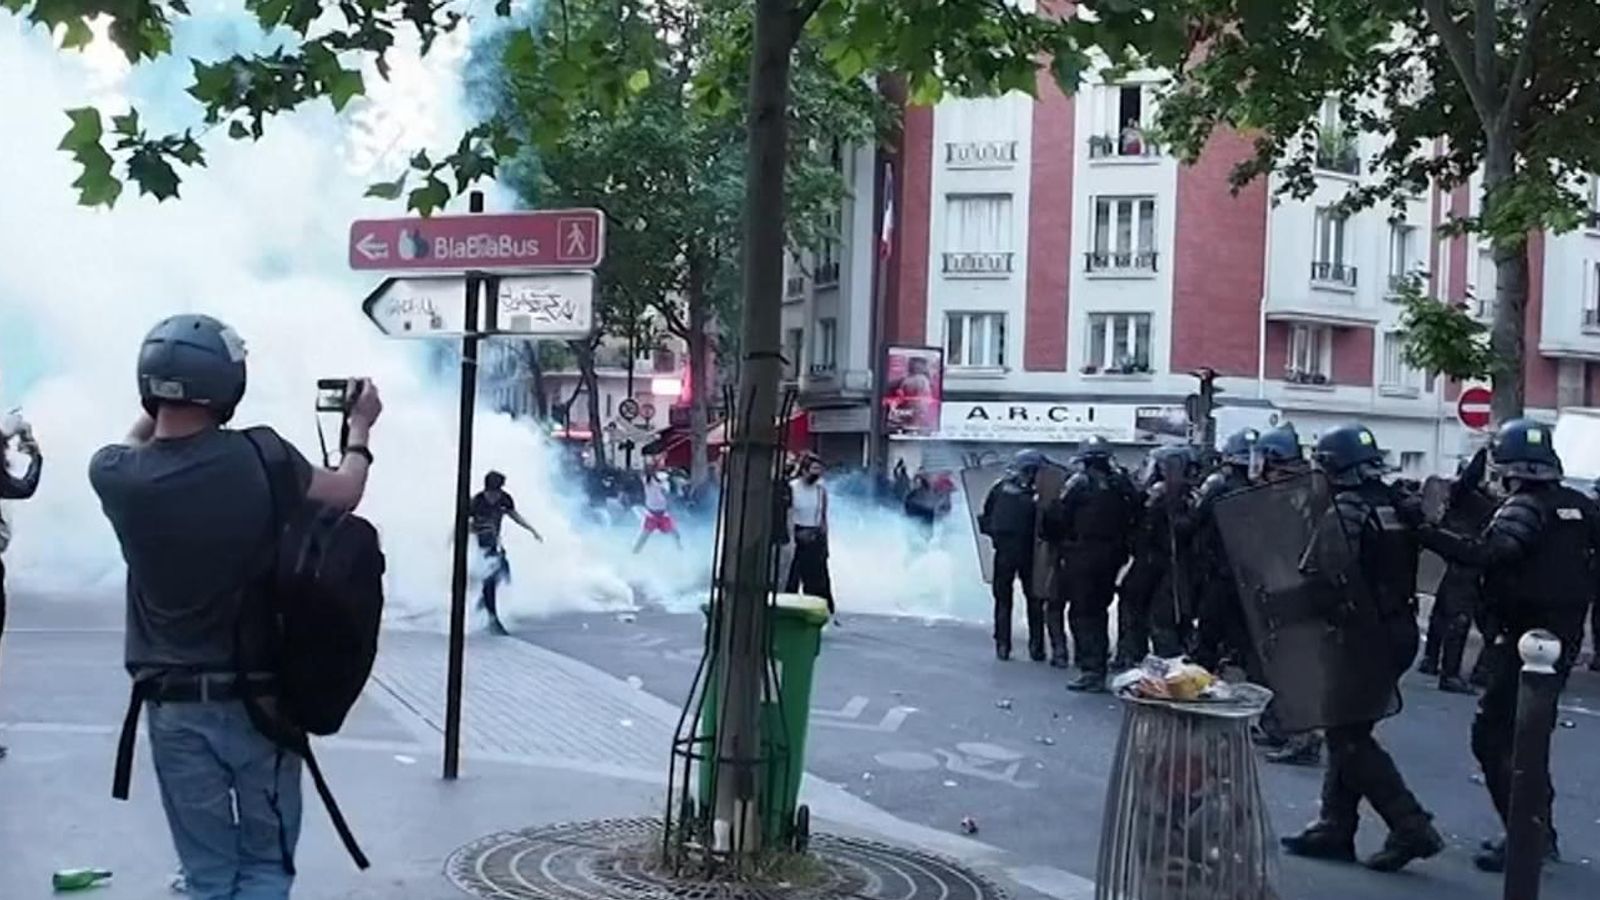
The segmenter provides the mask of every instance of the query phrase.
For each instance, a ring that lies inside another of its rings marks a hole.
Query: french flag
[[[894,225],[895,199],[893,170],[892,166],[886,164],[884,168],[885,180],[879,250],[880,259],[888,259],[892,252],[892,244]]]

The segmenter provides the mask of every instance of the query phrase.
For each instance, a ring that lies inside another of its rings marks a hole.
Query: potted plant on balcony
[[[1088,364],[1081,367],[1080,373],[1084,375],[1096,375],[1099,371],[1098,366],[1092,364]]]
[[[1102,158],[1114,155],[1116,147],[1116,142],[1111,136],[1103,135],[1094,135],[1089,138],[1089,150],[1091,158]]]

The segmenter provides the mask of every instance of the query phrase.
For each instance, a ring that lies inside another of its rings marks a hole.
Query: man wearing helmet
[[[231,329],[207,315],[180,315],[162,321],[143,339],[136,375],[143,413],[123,442],[100,449],[90,461],[89,478],[120,543],[127,566],[126,668],[149,691],[148,738],[171,832],[192,894],[212,898],[287,898],[292,884],[293,854],[300,827],[300,759],[257,732],[240,697],[272,692],[274,627],[269,604],[248,602],[272,561],[274,510],[267,465],[286,466],[296,472],[302,498],[350,511],[362,500],[372,459],[368,438],[383,406],[373,383],[360,380],[349,408],[349,441],[338,470],[313,469],[295,447],[271,433],[259,450],[245,434],[225,428],[246,392],[245,345]]]
[[[489,471],[484,478],[484,490],[472,497],[469,503],[469,528],[488,565],[488,569],[483,578],[480,603],[489,616],[491,632],[500,635],[509,634],[498,614],[497,598],[498,586],[510,582],[511,574],[508,558],[502,540],[503,519],[508,518],[527,531],[537,540],[542,542],[542,536],[519,513],[510,494],[504,490],[506,479],[499,471]]]
[[[992,588],[994,620],[993,636],[997,658],[1008,661],[1012,652],[1012,618],[1015,582],[1021,579],[1028,627],[1030,658],[1036,662],[1045,660],[1043,602],[1032,587],[1036,535],[1037,503],[1035,479],[1045,459],[1037,450],[1026,449],[1017,453],[1004,476],[987,494],[978,521],[979,531],[990,538],[994,548]],[[1065,652],[1064,637],[1060,651]]]
[[[1201,483],[1188,529],[1194,532],[1196,580],[1199,584],[1198,625],[1196,662],[1218,672],[1225,661],[1241,661],[1250,644],[1234,578],[1214,514],[1214,504],[1223,497],[1249,486],[1254,449],[1260,435],[1254,428],[1244,428],[1228,436],[1221,450],[1221,466]]]
[[[1122,471],[1114,466],[1110,444],[1102,438],[1092,436],[1082,444],[1078,456],[1083,469],[1068,480],[1056,502],[1048,509],[1045,521],[1048,538],[1061,546],[1059,587],[1051,601],[1055,606],[1065,601],[1080,675],[1067,688],[1081,692],[1104,692],[1109,663],[1109,608],[1114,595],[1117,575],[1126,561],[1140,501],[1137,490]]]
[[[1556,668],[1563,682],[1576,658],[1581,641],[1584,615],[1594,598],[1597,561],[1600,557],[1600,509],[1589,497],[1562,484],[1562,464],[1553,446],[1553,431],[1537,422],[1521,418],[1503,424],[1490,445],[1490,464],[1508,495],[1478,535],[1461,535],[1431,524],[1422,530],[1424,543],[1449,561],[1475,564],[1483,572],[1483,595],[1496,627],[1484,637],[1491,644],[1483,651],[1489,678],[1471,729],[1472,750],[1481,767],[1492,802],[1503,823],[1508,819],[1512,773],[1512,748],[1521,662],[1516,644],[1527,631],[1545,628],[1561,641],[1563,654]],[[1505,863],[1504,839],[1488,841],[1475,862],[1486,871],[1502,871]],[[1553,787],[1546,771],[1539,820],[1549,823]],[[1553,825],[1548,836],[1551,855],[1557,850]]]
[[[1370,429],[1353,424],[1330,429],[1318,439],[1313,460],[1332,486],[1332,507],[1317,529],[1301,563],[1302,570],[1333,583],[1360,585],[1360,589],[1348,592],[1344,607],[1328,611],[1329,625],[1343,631],[1375,621],[1387,639],[1387,646],[1374,647],[1373,664],[1382,668],[1394,687],[1415,658],[1419,640],[1415,600],[1416,569],[1420,550],[1413,525],[1421,521],[1421,507],[1383,480],[1386,459]],[[1319,818],[1300,833],[1281,839],[1290,854],[1353,862],[1360,804],[1364,798],[1391,829],[1382,849],[1365,862],[1370,869],[1394,873],[1414,860],[1430,858],[1445,848],[1443,840],[1390,757],[1374,738],[1375,721],[1329,723],[1325,730],[1329,761],[1323,780]],[[1330,695],[1354,694],[1346,679],[1359,679],[1364,692],[1373,674],[1336,669],[1328,672]]]
[[[1118,642],[1112,669],[1125,669],[1138,665],[1151,650],[1163,658],[1181,655],[1185,649],[1191,605],[1184,569],[1188,558],[1188,540],[1179,529],[1189,513],[1198,463],[1191,447],[1174,446],[1152,449],[1146,463],[1142,508],[1133,540],[1133,559],[1118,587]]]

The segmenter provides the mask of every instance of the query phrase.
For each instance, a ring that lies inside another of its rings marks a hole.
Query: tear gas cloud
[[[390,603],[396,618],[425,627],[442,626],[448,601],[456,432],[455,366],[441,377],[425,345],[382,338],[360,312],[360,301],[376,281],[346,271],[345,244],[351,219],[399,215],[396,204],[361,199],[366,184],[394,177],[414,148],[451,146],[466,121],[460,74],[471,40],[466,31],[442,40],[425,61],[398,51],[391,83],[368,74],[369,95],[339,118],[324,102],[272,123],[260,144],[232,142],[214,132],[204,140],[208,167],[188,172],[181,201],[157,204],[128,190],[114,213],[75,206],[73,161],[55,148],[67,124],[63,110],[92,103],[114,112],[136,104],[151,131],[196,126],[200,111],[184,94],[192,57],[207,61],[273,43],[235,3],[195,2],[195,19],[177,30],[172,58],[131,73],[118,52],[100,39],[84,55],[58,53],[45,33],[0,12],[0,120],[8,124],[0,149],[0,245],[8,250],[0,281],[0,407],[22,406],[47,456],[43,482],[34,500],[6,505],[15,535],[6,560],[14,591],[118,597],[124,576],[118,548],[84,474],[93,450],[122,436],[139,411],[132,372],[139,339],[161,317],[178,312],[207,312],[233,325],[249,345],[250,384],[235,424],[273,424],[315,462],[318,448],[312,405],[317,378],[371,374],[384,391],[386,410],[372,441],[377,459],[362,512],[381,527],[390,565]],[[480,411],[476,433],[475,480],[491,467],[508,474],[508,489],[546,544],[508,526],[506,539],[515,577],[500,601],[510,619],[571,610],[624,609],[648,599],[690,609],[703,598],[710,570],[711,523],[689,524],[683,554],[658,535],[638,558],[630,554],[636,519],[603,529],[578,525],[578,489],[560,480],[557,452],[526,422]],[[913,552],[900,517],[847,502],[837,505],[832,569],[843,609],[933,615],[975,615],[985,606],[963,514],[956,513],[940,550]],[[490,191],[489,208],[511,208],[514,198]]]

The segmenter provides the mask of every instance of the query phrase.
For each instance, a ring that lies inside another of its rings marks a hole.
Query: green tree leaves
[[[100,113],[94,108],[79,108],[66,112],[72,124],[57,148],[71,154],[80,167],[80,175],[71,185],[79,190],[79,203],[86,206],[112,206],[120,195],[122,184],[112,173],[113,160],[100,143],[103,131]]]
[[[1421,371],[1438,373],[1458,381],[1487,379],[1496,372],[1495,357],[1490,346],[1487,326],[1470,314],[1464,305],[1447,303],[1427,295],[1419,278],[1413,278],[1400,285],[1397,295],[1404,308],[1401,320],[1405,335],[1404,355],[1407,364]]]

